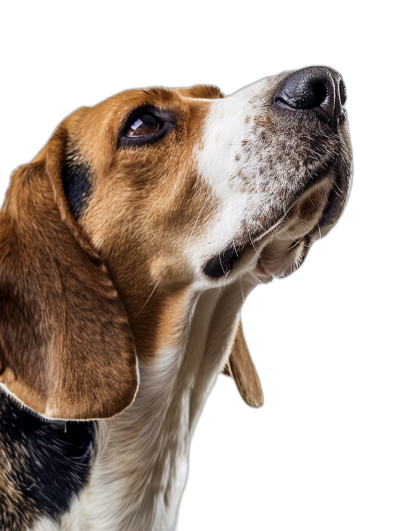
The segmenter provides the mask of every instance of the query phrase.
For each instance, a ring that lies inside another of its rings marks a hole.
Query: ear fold
[[[233,377],[240,393],[245,402],[252,407],[260,407],[264,401],[263,394],[259,378],[252,360],[245,340],[241,321],[240,320],[231,353],[223,372],[225,374]]]
[[[138,385],[135,349],[125,311],[102,260],[88,245],[70,212],[61,181],[62,160],[66,133],[60,128],[34,162],[14,172],[3,209],[0,213],[0,384],[30,408],[49,418],[70,419],[96,419],[114,416],[130,405],[134,399]]]

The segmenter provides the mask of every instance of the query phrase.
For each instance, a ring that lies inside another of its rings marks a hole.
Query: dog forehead
[[[167,88],[159,87],[128,90],[112,96],[92,107],[83,107],[76,110],[62,122],[62,126],[67,132],[71,143],[79,152],[86,161],[98,170],[107,169],[111,163],[118,148],[118,140],[130,116],[137,110],[148,108],[171,111],[181,132],[185,131],[185,135],[180,134],[179,139],[183,140],[187,135],[198,139],[203,121],[207,115],[212,100],[223,98],[223,95],[217,87],[206,85],[199,85],[187,88]],[[132,155],[140,154],[138,151],[132,150]],[[140,151],[151,151],[151,147]]]
[[[196,86],[184,88],[170,88],[158,87],[127,90],[110,97],[92,107],[82,107],[70,115],[67,119],[69,125],[77,129],[82,133],[85,130],[90,132],[93,128],[97,128],[100,123],[113,124],[118,129],[118,120],[122,118],[126,118],[130,111],[145,106],[153,106],[162,109],[190,109],[190,106],[195,104],[194,100],[208,100],[219,99],[224,97],[222,93],[217,87],[210,85],[196,85]]]
[[[83,142],[88,141],[99,134],[101,130],[108,138],[112,137],[116,138],[123,123],[134,109],[146,106],[151,106],[163,108],[177,106],[181,103],[178,91],[172,89],[156,88],[150,89],[134,89],[125,91],[115,95],[99,103],[92,107],[83,107],[78,109],[69,116],[64,122],[65,127]]]

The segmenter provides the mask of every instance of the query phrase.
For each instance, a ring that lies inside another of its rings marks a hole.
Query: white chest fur
[[[252,286],[244,287],[235,283],[219,289],[208,290],[200,295],[189,294],[179,344],[161,351],[154,362],[140,365],[141,383],[135,402],[129,409],[113,419],[99,422],[98,435],[98,450],[94,462],[89,484],[57,526],[43,520],[34,531],[62,530],[67,531],[165,531],[175,529],[179,503],[187,477],[188,451],[193,426],[210,389],[229,356],[238,317],[238,313],[244,297]]]

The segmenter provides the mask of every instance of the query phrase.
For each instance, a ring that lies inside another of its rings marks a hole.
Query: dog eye
[[[149,114],[143,114],[138,117],[135,117],[134,120],[126,133],[125,137],[137,137],[150,135],[160,130],[161,125],[159,121],[153,116]]]

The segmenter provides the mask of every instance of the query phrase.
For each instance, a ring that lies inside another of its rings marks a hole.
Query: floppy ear
[[[0,383],[28,407],[49,418],[89,420],[114,416],[130,405],[134,399],[138,385],[135,349],[125,310],[101,259],[90,247],[72,216],[64,193],[61,176],[67,131],[59,128],[47,145],[32,163],[21,167],[14,172],[3,209],[0,213]]]
[[[240,319],[231,353],[227,363],[222,373],[233,377],[240,393],[245,402],[252,407],[260,407],[264,401],[261,385],[254,365],[249,352],[244,336],[241,320]]]

